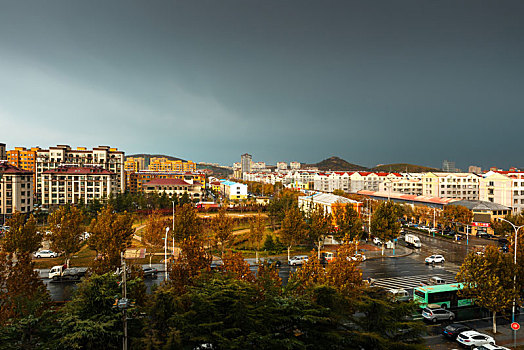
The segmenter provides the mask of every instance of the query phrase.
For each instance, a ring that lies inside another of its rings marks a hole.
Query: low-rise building
[[[196,200],[200,201],[202,197],[203,191],[202,184],[193,181],[189,182],[185,180],[179,179],[162,179],[158,178],[160,179],[155,179],[148,182],[143,185],[143,192],[148,193],[156,192],[160,194],[165,193],[170,197],[174,195],[181,196],[186,192],[191,200]]]
[[[238,200],[247,199],[247,185],[227,180],[220,180],[221,184],[220,186],[222,195],[230,200]]]
[[[33,174],[29,171],[20,169],[11,165],[6,161],[0,161],[0,215],[10,215],[15,212],[30,213],[33,209]]]
[[[315,208],[320,207],[326,213],[330,214],[334,214],[338,208],[342,207],[340,206],[350,205],[360,214],[362,206],[362,202],[357,201],[344,197],[327,193],[316,192],[312,194],[307,196],[298,196],[298,205],[301,210],[307,213]]]
[[[115,173],[100,167],[94,167],[60,166],[59,168],[47,170],[42,173],[42,183],[40,195],[42,205],[46,207],[68,204],[75,204],[82,203],[87,204],[93,200],[106,201],[113,191],[119,191],[119,179]]]
[[[205,188],[206,182],[206,174],[202,172],[179,172],[159,171],[155,171],[143,170],[143,171],[127,173],[126,176],[126,187],[129,191],[133,193],[137,192],[142,191],[144,184],[152,180],[157,179],[179,179],[184,180],[188,182],[197,182],[201,184],[203,188]]]
[[[471,225],[466,227],[461,227],[459,230],[462,234],[467,232],[474,235],[483,232],[493,234],[494,232],[491,226],[491,222],[497,219],[503,218],[511,212],[511,208],[495,203],[493,203],[488,201],[474,200],[475,201],[466,200],[452,202],[451,205],[462,206],[470,210],[473,214],[473,219]]]

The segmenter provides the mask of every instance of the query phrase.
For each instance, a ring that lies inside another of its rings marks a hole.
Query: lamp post
[[[173,208],[172,213],[172,225],[173,243],[173,247],[172,254],[174,258],[175,244],[175,209],[175,203],[176,202],[172,201]]]
[[[165,247],[165,257],[164,261],[165,269],[165,276],[164,281],[168,280],[167,279],[167,243],[168,233],[170,228],[168,227],[166,227],[165,240],[164,249]]]
[[[511,222],[503,218],[499,218],[499,220],[509,223],[513,228],[515,232],[515,240],[514,257],[514,261],[515,267],[517,264],[517,248],[518,232],[520,228],[524,227],[524,225],[518,226],[517,226]],[[516,304],[515,295],[513,299],[512,316],[512,323],[515,322],[515,312]],[[514,291],[516,287],[516,272],[515,270],[514,277]],[[514,332],[516,332],[515,329]]]

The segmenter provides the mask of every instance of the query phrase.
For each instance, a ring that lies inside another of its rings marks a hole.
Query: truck
[[[87,268],[67,268],[62,265],[58,265],[51,268],[48,278],[54,281],[78,281],[85,276]]]
[[[418,236],[411,234],[406,234],[404,238],[405,241],[407,245],[416,248],[420,248],[422,244]]]

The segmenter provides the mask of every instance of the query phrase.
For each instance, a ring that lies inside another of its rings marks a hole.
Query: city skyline
[[[64,145],[93,147],[110,143],[130,154],[143,153],[171,155],[185,159],[233,164],[246,152],[273,165],[278,160],[314,163],[335,155],[352,163],[367,166],[399,162],[439,167],[444,159],[454,160],[458,168],[467,169],[468,165],[519,167],[519,130],[524,127],[522,96],[523,21],[524,4],[516,1],[493,3],[473,1],[436,3],[424,1],[331,2],[328,6],[319,2],[301,1],[253,3],[226,1],[157,2],[154,6],[132,1],[73,3],[65,1],[2,2],[0,14],[0,139],[9,148]]]

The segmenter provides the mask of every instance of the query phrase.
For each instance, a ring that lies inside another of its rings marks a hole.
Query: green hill
[[[313,164],[306,164],[302,167],[315,167],[323,171],[367,171],[368,168],[358,165],[350,163],[345,160],[335,156],[329,158],[317,163]]]
[[[431,172],[440,171],[439,169],[423,166],[404,163],[395,163],[393,164],[385,164],[377,166],[371,169],[371,171],[382,172]]]

